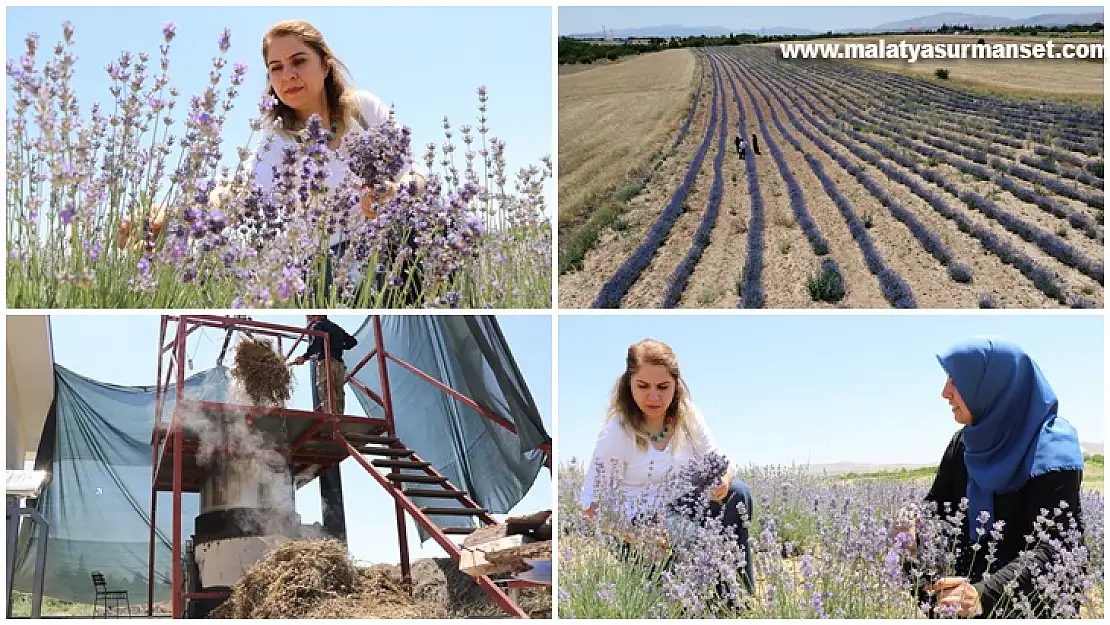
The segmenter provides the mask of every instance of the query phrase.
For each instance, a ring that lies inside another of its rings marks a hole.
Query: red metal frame
[[[387,363],[390,359],[482,415],[515,434],[517,429],[509,422],[415,367],[391,355],[384,349],[380,318],[372,316],[375,347],[349,373],[346,380],[381,406],[385,414],[385,419],[335,414],[332,398],[333,381],[330,368],[325,368],[327,412],[272,408],[190,400],[184,398],[187,337],[200,328],[216,328],[241,332],[250,337],[273,337],[281,354],[283,339],[293,340],[287,359],[300,343],[325,333],[295,326],[285,326],[237,318],[208,315],[163,315],[161,321],[155,395],[155,425],[152,436],[152,487],[148,581],[148,617],[153,614],[157,497],[159,490],[172,492],[173,531],[171,552],[172,606],[173,619],[182,617],[187,599],[228,596],[226,592],[187,593],[182,586],[181,501],[182,492],[199,492],[199,471],[185,472],[184,458],[195,458],[199,445],[194,441],[186,440],[182,413],[185,409],[239,413],[250,423],[263,416],[279,416],[291,421],[304,421],[308,424],[285,452],[296,475],[310,467],[316,467],[312,479],[348,457],[354,458],[394,498],[402,574],[406,580],[411,578],[405,517],[406,512],[458,562],[460,555],[459,547],[344,437],[343,430],[353,428],[362,433],[396,435]],[[477,582],[508,614],[518,617],[528,616],[487,577],[479,577]],[[376,356],[382,392],[379,396],[353,377]],[[168,423],[163,417],[172,379],[176,392],[174,406]],[[551,447],[540,445],[546,467],[551,471]],[[332,450],[307,449],[308,443],[333,445]],[[496,523],[495,519],[484,513],[476,516],[484,523]],[[480,507],[468,497],[461,497],[464,507]],[[509,587],[536,586],[532,582],[510,583]],[[330,345],[324,340],[324,359],[330,359]],[[429,467],[424,472],[436,476],[440,475]],[[224,449],[216,449],[214,454],[231,453]],[[173,457],[166,468],[167,454]],[[443,484],[449,490],[458,490],[448,484]],[[331,433],[321,433],[327,427]]]

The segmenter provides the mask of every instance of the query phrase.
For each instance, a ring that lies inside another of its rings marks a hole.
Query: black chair
[[[118,618],[121,600],[126,605],[127,611],[127,617],[131,618],[131,611],[128,594],[128,590],[108,590],[104,576],[100,571],[92,571],[92,578],[95,590],[94,609],[93,616],[96,617],[98,608],[103,604],[103,614],[104,618],[108,618],[108,605],[109,601],[114,601],[114,616]]]

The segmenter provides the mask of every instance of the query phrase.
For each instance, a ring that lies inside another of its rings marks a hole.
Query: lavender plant
[[[680,145],[688,132],[690,126],[696,113],[698,104],[700,100],[701,90],[702,85],[700,79],[698,85],[695,91],[687,118],[681,126],[674,142],[671,147],[676,148]]]
[[[503,142],[489,134],[487,92],[480,87],[477,133],[463,126],[464,160],[460,169],[447,119],[443,146],[429,145],[425,156],[431,172],[424,191],[409,183],[368,211],[360,210],[363,188],[383,197],[384,182],[398,176],[403,162],[413,161],[410,130],[392,121],[363,133],[347,134],[341,147],[352,169],[338,188],[324,186],[327,136],[318,118],[310,119],[296,145],[285,148],[272,185],[262,189],[247,166],[248,147],[229,147],[221,136],[247,74],[245,63],[229,64],[230,30],[221,33],[206,90],[190,97],[180,120],[174,116],[181,93],[169,82],[170,52],[177,26],[166,23],[154,71],[150,54],[125,52],[106,68],[115,100],[107,108],[96,102],[84,115],[71,86],[76,67],[74,28],[67,22],[51,59],[40,65],[40,36],[32,32],[25,40],[26,54],[6,64],[12,98],[7,121],[7,276],[9,308],[211,307],[550,307],[551,228],[542,191],[551,174],[550,160],[521,169],[510,189]],[[328,241],[339,233],[349,242],[333,254]],[[254,119],[251,138],[264,126]],[[441,171],[432,163],[442,151]],[[274,104],[263,100],[259,113]]]
[[[560,470],[560,617],[565,618],[686,618],[730,616],[747,604],[739,579],[747,556],[736,541],[734,533],[721,525],[720,518],[709,514],[709,493],[719,484],[728,462],[717,454],[700,457],[668,473],[656,487],[634,499],[626,494],[614,470],[597,466],[595,492],[604,493],[594,506],[592,519],[583,514],[576,501],[586,472],[574,462]],[[639,513],[631,521],[629,511]]]
[[[599,487],[598,511],[612,510],[588,519],[576,505],[584,477],[583,467],[574,463],[561,467],[559,496],[561,541],[559,611],[562,618],[681,618],[695,616],[755,618],[906,618],[953,617],[952,613],[933,609],[928,594],[919,589],[937,578],[954,574],[958,563],[981,562],[989,573],[998,569],[995,550],[1008,528],[1003,523],[980,517],[969,520],[981,540],[968,552],[962,551],[960,537],[965,534],[966,500],[953,508],[939,509],[923,502],[928,480],[906,480],[894,475],[843,477],[813,474],[804,467],[751,467],[741,473],[756,498],[751,530],[757,582],[753,596],[741,595],[738,605],[715,601],[720,574],[742,562],[718,530],[697,525],[680,528],[685,540],[669,540],[680,531],[667,526],[668,550],[647,547],[621,552],[625,544],[659,545],[661,533],[645,531],[633,538],[624,516],[623,493],[616,482]],[[1018,560],[1032,574],[1029,588],[1011,587],[992,616],[1027,617],[1039,610],[1051,617],[1103,617],[1104,532],[1103,521],[1104,500],[1098,491],[1084,490],[1081,495],[1082,520],[1063,507],[1043,511]],[[1046,565],[1032,555],[1043,542],[1050,540],[1057,555]],[[701,473],[712,477],[719,468],[707,463]],[[673,484],[691,483],[691,478],[672,475]],[[912,519],[914,534],[905,531]]]
[[[747,252],[745,263],[738,285],[739,307],[749,309],[764,307],[766,295],[762,282],[764,229],[765,225],[765,209],[758,179],[758,172],[753,159],[745,159],[745,165],[750,206],[750,220],[748,225]],[[747,128],[748,124],[743,107],[738,106],[740,127]],[[739,103],[739,95],[734,81],[730,81],[734,98]]]

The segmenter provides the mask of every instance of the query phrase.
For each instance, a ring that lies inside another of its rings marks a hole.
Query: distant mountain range
[[[696,27],[675,25],[663,25],[622,29],[608,29],[605,34],[609,37],[614,38],[684,37],[701,35],[712,36],[725,36],[744,33],[766,35],[803,34],[818,34],[814,31],[788,27],[774,27],[755,29],[746,28],[742,29],[733,29],[717,26]],[[594,33],[573,34],[565,35],[574,38],[599,38],[603,36],[603,32],[599,31]]]
[[[1025,26],[1067,26],[1073,24],[1090,24],[1103,21],[1104,12],[1094,12],[1078,14],[1043,14],[1021,19],[1017,19],[953,12],[948,12],[930,16],[882,24],[870,30],[879,31],[906,31],[920,29],[936,29],[946,24],[953,25],[965,25],[976,28],[999,28]]]
[[[1059,13],[1043,14],[1021,19],[953,12],[949,12],[881,24],[877,26],[842,29],[833,29],[833,33],[893,32],[936,29],[946,24],[988,29],[1021,26],[1067,26],[1071,24],[1090,24],[1104,21],[1104,12],[1094,12],[1070,14]],[[828,32],[788,26],[730,28],[719,26],[698,27],[675,25],[662,25],[621,29],[607,29],[604,34],[612,38],[683,37],[702,35],[711,36],[726,36],[730,34],[779,35],[813,35]],[[581,33],[565,35],[574,38],[601,38],[603,34],[601,30],[591,33]]]

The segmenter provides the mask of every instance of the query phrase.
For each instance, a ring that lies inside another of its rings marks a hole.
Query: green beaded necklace
[[[660,442],[665,439],[669,431],[670,425],[670,419],[668,418],[664,420],[663,429],[661,433],[657,434],[649,434],[649,438],[654,442]]]

